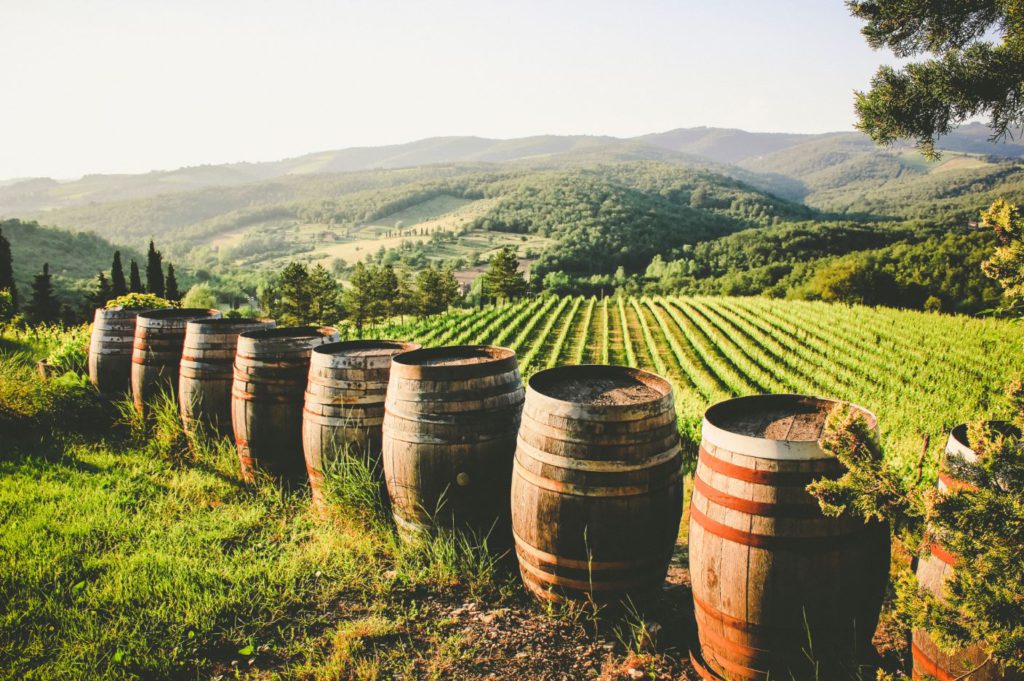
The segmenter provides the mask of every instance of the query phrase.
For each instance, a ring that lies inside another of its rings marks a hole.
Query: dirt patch
[[[583,404],[602,406],[640,404],[657,400],[663,395],[639,380],[626,376],[620,378],[598,378],[574,377],[562,379],[543,385],[543,393],[553,398]]]
[[[820,438],[828,416],[834,405],[828,402],[815,402],[805,403],[791,403],[783,405],[767,405],[760,408],[755,407],[748,412],[737,412],[724,419],[717,425],[731,432],[748,436],[784,441],[815,441]]]

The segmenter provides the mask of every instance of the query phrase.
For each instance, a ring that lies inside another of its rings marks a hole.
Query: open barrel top
[[[268,324],[273,324],[273,320],[266,319],[233,318],[223,317],[209,317],[190,320],[189,325],[198,325],[214,327],[223,327],[227,328],[238,327],[240,328],[251,327],[265,328]]]
[[[179,319],[190,320],[194,318],[210,315],[219,315],[219,311],[205,308],[163,308],[161,309],[140,311],[138,315],[139,319],[163,320],[172,319]]]
[[[466,345],[462,346],[447,346],[415,350],[394,355],[391,367],[391,377],[417,380],[464,380],[511,372],[517,369],[516,353],[510,349],[496,346],[482,345]]]
[[[763,458],[784,460],[813,459],[826,457],[818,445],[830,413],[835,407],[845,404],[865,418],[871,430],[877,430],[877,419],[874,414],[860,406],[826,398],[794,394],[744,396],[717,403],[705,412],[702,428],[702,438],[715,446]]]
[[[529,381],[529,388],[551,399],[578,404],[600,406],[640,405],[658,401],[671,392],[671,384],[655,375],[641,370],[624,367],[600,365],[578,365],[552,368],[534,374]]]
[[[384,355],[392,355],[398,352],[405,352],[417,350],[422,346],[418,344],[404,341],[384,340],[348,340],[321,345],[314,349],[314,353],[321,355],[328,355],[354,357],[362,357]]]
[[[333,334],[337,331],[331,327],[303,326],[295,327],[281,327],[255,330],[242,333],[240,337],[255,341],[291,339],[316,338]]]

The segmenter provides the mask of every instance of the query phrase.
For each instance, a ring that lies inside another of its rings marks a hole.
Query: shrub
[[[1024,439],[988,422],[971,423],[969,430],[971,446],[977,455],[976,463],[951,455],[944,464],[952,477],[968,484],[940,494],[932,489],[922,489],[919,478],[908,482],[883,464],[883,451],[862,418],[844,410],[831,415],[821,443],[823,450],[837,457],[848,470],[839,480],[818,480],[808,487],[827,515],[849,514],[864,518],[887,518],[908,549],[920,556],[926,535],[952,553],[963,566],[946,584],[944,600],[921,588],[906,568],[897,581],[897,616],[908,627],[926,630],[934,641],[949,654],[982,641],[989,663],[1024,672],[1024,565],[1019,552],[1024,543]],[[1024,428],[1024,386],[1018,382],[1011,386],[1008,396],[1014,414],[1013,425]]]
[[[178,307],[179,303],[165,299],[150,293],[129,293],[112,299],[106,303],[106,309],[110,309],[120,307],[133,310],[140,310],[161,309],[171,307]]]

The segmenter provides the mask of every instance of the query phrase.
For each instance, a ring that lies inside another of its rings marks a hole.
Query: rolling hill
[[[33,223],[16,220],[0,220],[0,229],[11,244],[15,278],[21,301],[27,300],[34,275],[40,272],[44,263],[49,263],[54,285],[58,293],[67,298],[77,299],[100,270],[109,272],[114,250],[121,250],[127,276],[128,264],[133,257],[140,263],[145,263],[140,253],[132,249],[116,246],[105,239],[94,234],[68,231],[46,227]]]

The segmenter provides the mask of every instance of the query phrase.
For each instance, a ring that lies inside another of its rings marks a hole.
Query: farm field
[[[475,311],[457,311],[404,328],[385,329],[391,333],[403,333],[426,345],[481,343],[504,345],[517,351],[523,376],[557,364],[610,363],[639,367],[663,375],[673,383],[681,432],[693,447],[698,442],[701,415],[708,405],[733,396],[760,393],[803,393],[838,398],[859,404],[878,414],[883,441],[893,464],[910,473],[926,447],[925,472],[934,473],[947,431],[956,424],[993,412],[998,417],[1002,391],[1019,367],[1018,358],[1024,342],[1024,326],[1016,322],[804,301],[780,301],[758,298],[684,297],[620,298],[540,297],[511,305]]]

